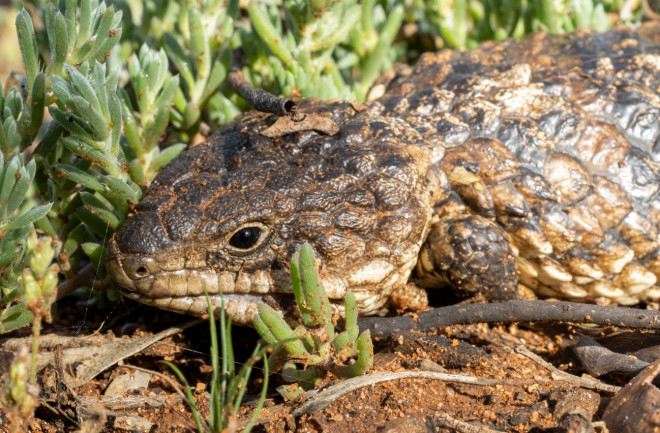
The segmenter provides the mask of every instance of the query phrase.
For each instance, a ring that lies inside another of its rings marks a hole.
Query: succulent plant
[[[313,389],[328,371],[340,377],[354,377],[365,373],[371,368],[373,361],[373,346],[369,331],[360,332],[357,323],[357,308],[355,296],[349,292],[346,296],[344,306],[344,331],[337,333],[334,328],[337,318],[333,316],[331,305],[319,276],[312,247],[306,243],[292,256],[290,270],[294,294],[301,318],[301,324],[293,330],[277,311],[265,304],[260,306],[253,326],[266,342],[277,347],[269,357],[269,367],[272,372],[282,370],[282,375],[286,381],[298,383],[299,387],[295,388],[284,386],[277,389],[281,394],[290,398],[297,396],[304,390]],[[352,359],[357,353],[357,359],[351,363]]]

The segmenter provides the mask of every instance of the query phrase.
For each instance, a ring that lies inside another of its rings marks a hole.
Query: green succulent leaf
[[[34,318],[33,312],[29,310],[25,304],[21,303],[9,307],[0,312],[0,334],[8,332],[26,326],[31,323]]]
[[[71,66],[67,65],[65,69],[69,76],[70,81],[77,94],[91,106],[92,110],[98,113],[102,112],[100,103],[97,97],[97,93],[88,79],[75,68]]]
[[[34,160],[31,160],[25,167],[21,167],[16,173],[18,178],[15,183],[12,191],[6,202],[6,205],[2,211],[2,217],[4,219],[13,215],[25,199],[30,185],[34,176],[35,164]],[[0,202],[0,207],[2,206],[2,202]]]
[[[360,21],[362,13],[362,7],[359,5],[355,5],[349,9],[344,13],[341,21],[333,30],[331,34],[316,38],[308,47],[309,51],[317,51],[327,49],[333,47],[346,40],[350,34],[356,27]]]
[[[81,207],[76,210],[76,213],[80,220],[98,236],[102,239],[108,239],[113,234],[115,225],[117,225],[118,221],[114,215],[106,211],[98,209],[91,209],[87,207]]]
[[[105,261],[106,250],[101,244],[90,242],[82,243],[81,246],[86,255],[90,258],[91,262],[97,266]]]
[[[177,40],[173,35],[166,33],[163,40],[165,51],[177,68],[187,87],[190,93],[195,88],[195,80],[189,66],[189,61],[183,49]]]
[[[229,50],[224,50],[220,57],[216,58],[211,69],[211,71],[205,87],[202,99],[206,100],[212,96],[214,92],[216,92],[222,83],[226,80],[227,74],[229,68],[231,53]]]
[[[335,352],[339,352],[345,350],[350,343],[349,341],[349,337],[348,332],[344,331],[344,332],[339,333],[332,342],[333,349]]]
[[[18,128],[14,117],[8,116],[0,127],[0,148],[5,155],[9,156],[15,154],[18,152],[21,141],[20,135],[18,133]]]
[[[211,65],[211,58],[209,48],[204,31],[204,26],[201,19],[200,11],[191,8],[188,12],[188,22],[190,30],[190,37],[192,53],[196,61],[197,77],[206,78],[209,76]]]
[[[74,214],[70,220],[71,224],[72,222],[73,229],[66,233],[66,237],[64,243],[62,247],[62,252],[68,257],[72,255],[79,247],[83,242],[86,234],[86,230],[84,225],[80,223],[78,216]]]
[[[112,176],[104,176],[104,183],[108,186],[109,190],[112,195],[117,197],[126,202],[135,203],[139,202],[140,196],[139,189],[134,189],[130,186],[123,180],[119,178]]]
[[[281,373],[283,380],[291,382],[296,382],[305,390],[311,390],[319,383],[322,378],[322,371],[318,368],[314,366],[308,367],[305,369],[298,369],[295,363],[289,362],[284,365]]]
[[[302,395],[306,391],[302,387],[297,384],[290,385],[282,385],[276,388],[278,392],[284,399],[289,400],[293,400],[297,398]]]
[[[102,113],[96,111],[86,99],[75,94],[72,99],[73,107],[75,108],[75,112],[78,113],[93,132],[94,136],[94,141],[104,141],[108,138],[110,131],[107,129],[105,121],[101,116]]]
[[[32,90],[32,85],[39,70],[39,58],[37,46],[37,41],[34,35],[35,32],[31,18],[27,11],[24,9],[18,13],[16,20],[16,26],[20,48],[28,80],[28,88]]]
[[[97,208],[102,209],[106,211],[112,211],[112,205],[104,199],[101,198],[104,197],[99,194],[93,194],[87,191],[82,191],[78,194],[83,204],[91,208]]]
[[[130,176],[132,181],[139,185],[145,185],[147,181],[145,172],[141,161],[137,159],[133,159],[129,164],[129,168]]]
[[[51,88],[53,92],[61,103],[62,106],[66,107],[72,105],[71,101],[73,96],[69,88],[68,82],[63,78],[57,75],[55,75],[51,84]]]
[[[106,65],[95,61],[90,79],[90,83],[94,91],[95,96],[98,98],[98,107],[96,108],[92,107],[102,119],[109,119],[110,116],[109,111],[109,106],[107,94],[108,90],[112,91],[115,90],[116,86],[112,87],[111,86],[106,79]]]
[[[55,57],[56,35],[57,33],[55,27],[55,17],[58,12],[57,8],[50,1],[46,6],[44,11],[45,21],[46,28],[49,45],[51,52],[51,62],[53,62]]]
[[[365,374],[373,365],[373,344],[368,330],[360,334],[357,340],[358,359],[350,366],[347,367],[341,366],[334,369],[333,373],[340,377],[354,377]]]
[[[387,18],[385,25],[380,33],[378,42],[374,50],[370,55],[362,71],[362,88],[364,93],[371,86],[384,67],[385,51],[390,48],[401,25],[404,15],[404,8],[402,4],[397,4],[390,12]]]
[[[179,143],[180,144],[175,144],[167,148],[160,152],[153,162],[153,169],[156,171],[160,170],[163,167],[168,163],[174,158],[186,149],[186,145]]]
[[[84,43],[90,39],[93,29],[94,12],[99,8],[99,0],[88,0],[90,1],[81,2],[80,13],[80,21],[79,30],[76,41],[76,46],[80,47]]]
[[[156,100],[155,104],[158,108],[162,110],[166,110],[173,103],[179,83],[179,77],[178,75],[168,79],[166,84],[160,94]]]
[[[29,226],[38,220],[46,216],[52,207],[52,203],[50,203],[35,207],[13,219],[2,229],[6,232],[19,228]]]
[[[262,40],[266,43],[268,47],[280,60],[286,64],[294,62],[294,58],[288,49],[285,47],[280,34],[273,25],[263,5],[255,2],[250,2],[248,9],[248,13],[252,24]]]
[[[191,101],[186,106],[183,113],[183,125],[185,129],[189,129],[198,123],[201,117],[201,113],[197,104]]]
[[[6,163],[2,176],[0,186],[0,204],[9,202],[9,198],[14,190],[17,180],[17,174],[19,174],[22,167],[21,158],[17,155],[16,155]],[[3,219],[12,215],[4,214]]]
[[[64,111],[52,106],[51,105],[48,109],[51,116],[61,127],[89,144],[96,143],[94,132],[86,122],[81,117],[74,113]]]
[[[103,50],[107,47],[109,42],[114,45],[116,37],[116,32],[111,32],[115,18],[114,7],[112,6],[104,10],[104,4],[102,3],[98,9],[98,13],[101,17],[94,32],[95,38],[90,38],[88,42],[91,42],[89,52],[86,58],[96,58],[100,55],[103,55]],[[85,60],[79,59],[76,63],[81,63]],[[118,12],[119,16],[121,20],[121,12]]]
[[[312,311],[305,301],[300,275],[301,272],[300,267],[300,251],[296,251],[292,257],[290,267],[290,272],[293,290],[296,302],[299,307],[303,321],[306,326],[316,326],[312,316]]]
[[[290,340],[283,344],[286,349],[291,355],[300,356],[304,355],[306,352],[305,348],[302,342],[296,338],[293,331],[273,308],[267,305],[263,304],[259,306],[259,311],[258,315],[263,323],[263,325],[260,324],[261,328],[266,327],[270,332],[263,335],[264,339],[270,335],[271,335],[278,341]]]
[[[352,292],[348,292],[344,300],[345,306],[345,329],[349,336],[349,344],[353,344],[356,340],[358,338],[359,330],[357,323],[358,316],[357,301],[354,294]]]
[[[275,344],[279,341],[277,339],[271,331],[268,325],[263,320],[260,315],[256,315],[253,321],[253,325],[255,329],[264,340],[269,344]]]
[[[26,122],[24,135],[27,141],[26,146],[30,144],[33,137],[39,130],[43,122],[45,104],[46,88],[46,78],[44,73],[40,72],[35,77],[31,86],[29,112]]]
[[[64,14],[66,23],[66,27],[68,31],[68,41],[67,39],[68,46],[73,47],[75,44],[75,38],[76,20],[77,0],[65,0],[62,2],[60,2],[60,7],[64,9],[59,11]]]
[[[67,137],[61,140],[61,141],[67,149],[84,159],[103,167],[108,167],[113,165],[114,161],[104,152],[95,148],[84,142],[69,137]]]
[[[113,93],[109,93],[109,100],[108,98],[110,117],[110,124],[112,128],[112,141],[111,139],[112,147],[110,150],[113,156],[118,156],[120,152],[119,149],[119,141],[121,132],[122,118],[121,104],[117,95],[114,91]]]
[[[94,172],[89,172],[82,170],[78,167],[67,164],[56,164],[54,167],[59,174],[76,183],[86,187],[101,194],[106,193],[106,189],[101,181],[102,178]]]
[[[6,232],[2,239],[0,239],[0,269],[6,269],[13,263],[21,261],[25,248],[26,237],[30,227],[21,227],[21,228],[11,231]],[[11,302],[11,298],[7,298],[7,302]],[[17,297],[19,292],[16,292]]]
[[[69,39],[67,29],[67,25],[65,17],[58,11],[54,14],[54,20],[52,24],[52,29],[49,27],[49,36],[51,31],[53,31],[53,35],[51,49],[51,60],[56,66],[56,71],[58,71],[61,66],[67,59],[69,51]]]
[[[304,303],[311,312],[312,319],[316,325],[323,326],[332,325],[332,314],[330,304],[315,264],[314,252],[310,244],[306,243],[300,248],[299,265],[300,266],[299,273],[301,286],[304,299]],[[332,327],[329,330],[332,335]]]

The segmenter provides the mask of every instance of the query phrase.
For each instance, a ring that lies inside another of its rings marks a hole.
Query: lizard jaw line
[[[224,303],[224,309],[231,318],[233,323],[241,325],[250,325],[258,311],[259,305],[266,304],[263,299],[263,295],[245,294],[219,294],[209,295],[172,297],[163,297],[155,298],[142,294],[138,292],[123,290],[122,294],[128,298],[144,304],[150,305],[158,308],[182,314],[187,314],[199,317],[204,317],[208,316],[207,298],[211,305],[211,309],[217,318],[221,313]]]

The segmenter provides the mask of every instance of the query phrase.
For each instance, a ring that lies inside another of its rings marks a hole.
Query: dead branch
[[[504,385],[519,385],[523,383],[536,383],[532,381],[483,379],[465,375],[432,372],[426,371],[407,371],[403,372],[386,372],[369,374],[348,379],[327,388],[316,394],[304,403],[293,412],[293,416],[299,416],[306,413],[314,413],[326,407],[334,401],[344,395],[360,388],[386,381],[411,378],[442,380],[442,381],[467,384],[472,385],[491,386]]]
[[[279,98],[268,92],[262,89],[254,88],[245,78],[240,70],[232,68],[228,76],[228,80],[232,90],[242,97],[248,105],[261,112],[276,114],[282,116],[289,116],[292,120],[297,121],[304,120],[305,116],[301,118],[297,117],[297,106],[295,100],[290,98]]]
[[[521,345],[516,347],[516,352],[527,357],[545,368],[551,373],[551,377],[555,380],[564,381],[571,383],[579,387],[612,393],[617,393],[622,388],[617,386],[607,384],[597,380],[576,376],[560,370],[544,360],[539,356],[532,352],[524,346]]]
[[[373,337],[389,337],[394,331],[401,330],[429,331],[448,326],[461,324],[526,322],[543,323],[587,323],[605,326],[616,326],[621,328],[659,330],[660,326],[660,312],[623,307],[614,307],[568,302],[556,302],[537,300],[530,301],[510,301],[498,303],[478,304],[462,304],[434,309],[412,315],[384,318],[374,317],[360,318],[358,323],[361,330],[369,329]]]

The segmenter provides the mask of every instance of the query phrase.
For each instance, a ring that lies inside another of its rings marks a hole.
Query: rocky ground
[[[254,431],[365,432],[489,432],[493,431],[578,432],[604,431],[601,420],[607,418],[612,431],[657,431],[656,409],[660,393],[652,383],[659,367],[653,364],[659,343],[656,334],[585,325],[519,323],[506,325],[476,324],[446,327],[427,333],[403,331],[377,340],[374,368],[366,378],[340,380],[329,374],[322,383],[323,392],[310,393],[294,401],[284,401],[275,390],[282,377],[272,374],[266,402]],[[161,361],[169,360],[179,367],[187,378],[202,414],[208,415],[211,368],[208,321],[189,326],[190,318],[123,301],[108,310],[87,309],[72,300],[60,306],[60,320],[44,329],[41,344],[39,383],[41,388],[40,406],[28,424],[31,432],[53,432],[196,431],[195,423],[174,372]],[[256,365],[240,412],[227,431],[241,431],[252,416],[263,379],[262,370]],[[233,331],[237,363],[245,362],[259,338],[252,329],[235,327]],[[27,328],[2,336],[1,365],[3,373],[20,344],[29,343]],[[3,416],[1,429],[11,432],[9,418]],[[623,392],[617,388],[631,382]],[[630,379],[641,370],[635,382]]]

